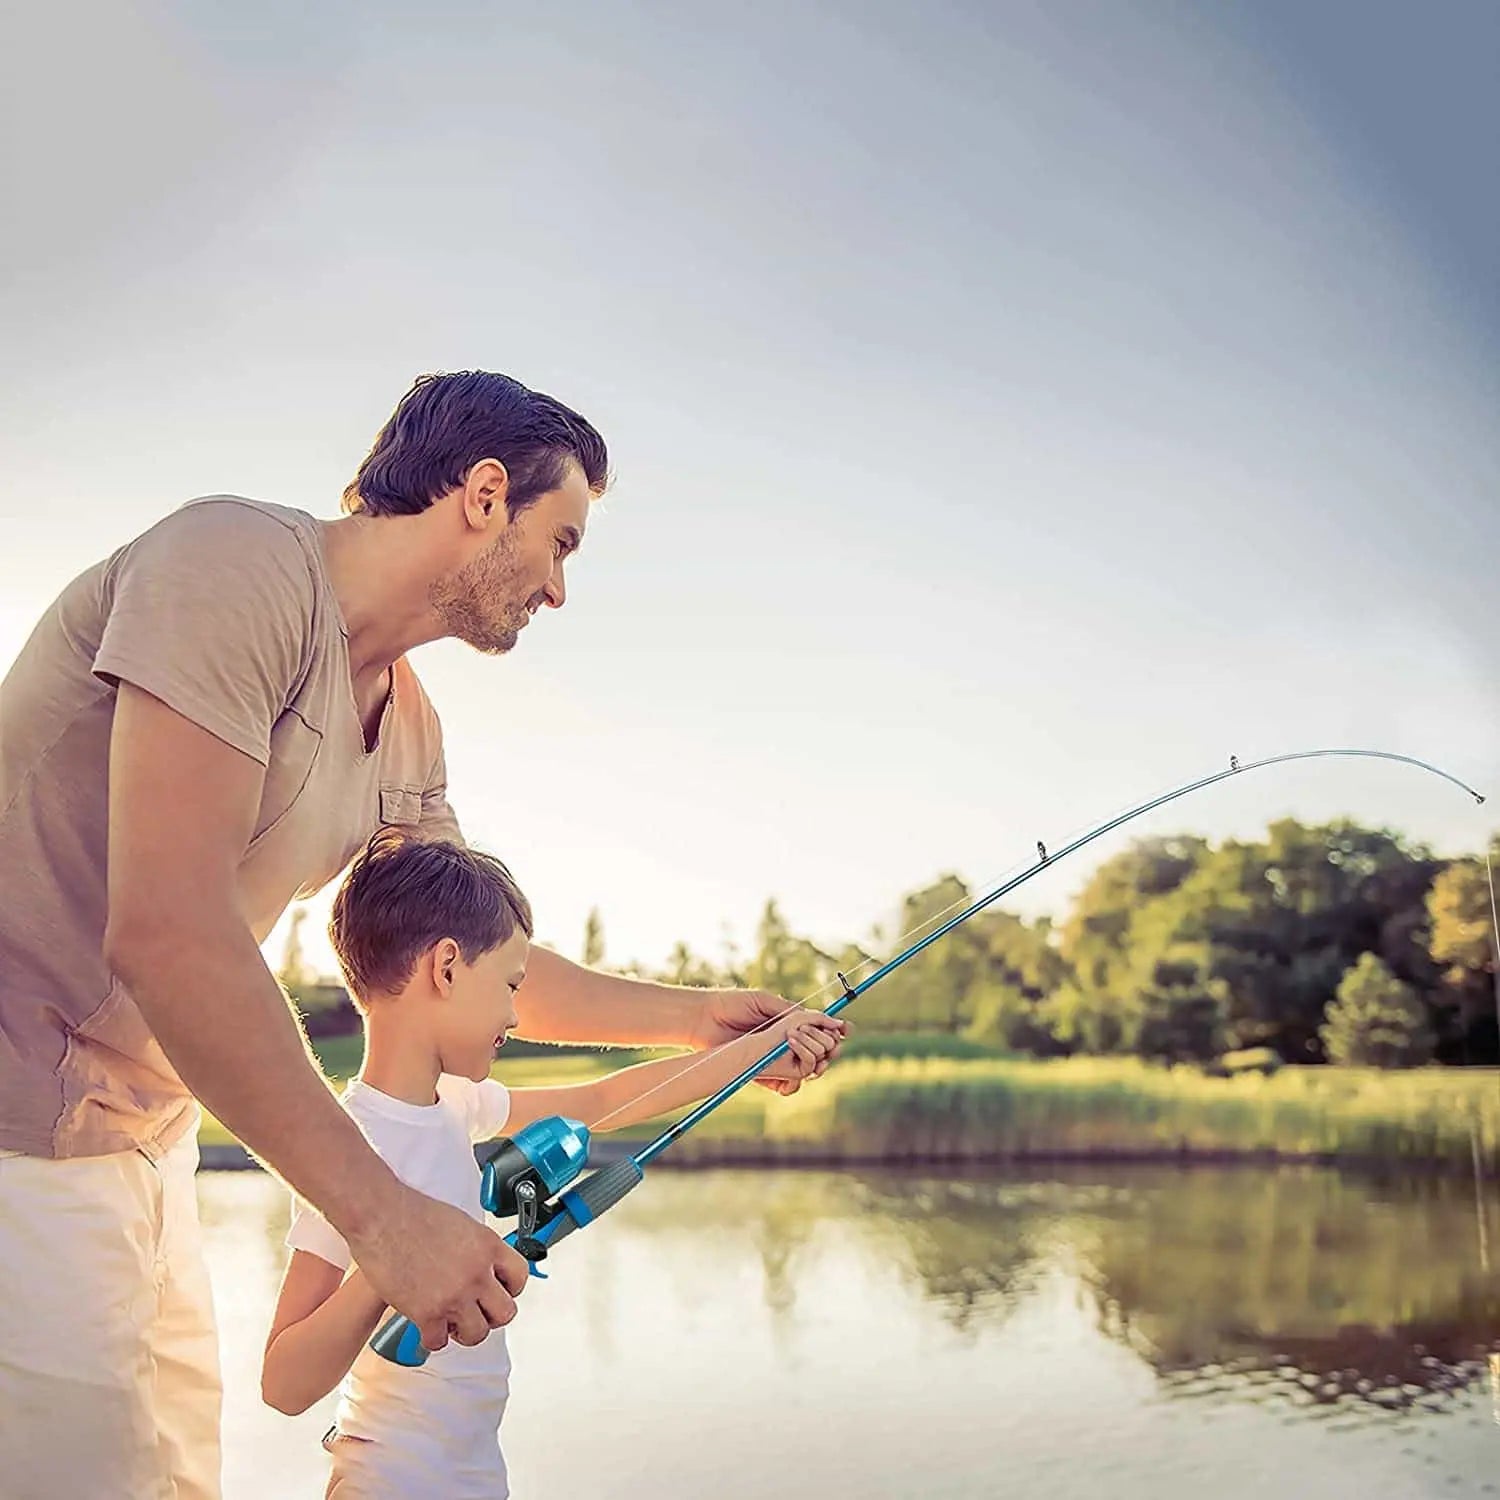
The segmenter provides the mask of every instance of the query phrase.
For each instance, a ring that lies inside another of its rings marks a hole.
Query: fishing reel
[[[492,1142],[482,1166],[480,1201],[486,1212],[501,1218],[517,1218],[518,1226],[506,1239],[527,1261],[530,1275],[545,1280],[537,1264],[547,1257],[549,1240],[567,1226],[551,1222],[568,1213],[558,1198],[586,1168],[591,1133],[583,1123],[558,1116],[534,1121],[512,1136]],[[390,1316],[370,1341],[370,1348],[389,1361],[408,1367],[421,1366],[428,1355],[416,1326],[399,1314]]]
[[[529,1262],[532,1276],[544,1277],[536,1265],[547,1256],[547,1243],[538,1233],[560,1210],[554,1201],[586,1168],[590,1138],[589,1129],[580,1122],[560,1117],[550,1117],[530,1123],[513,1137],[499,1139],[483,1164],[480,1199],[485,1211],[501,1218],[518,1218],[513,1247]]]

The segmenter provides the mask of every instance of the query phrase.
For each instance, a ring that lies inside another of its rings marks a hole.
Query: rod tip
[[[1486,799],[1485,795],[1476,793],[1475,795],[1477,804],[1482,805],[1485,803]]]

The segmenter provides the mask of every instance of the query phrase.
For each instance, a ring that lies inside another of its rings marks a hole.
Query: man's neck
[[[348,635],[351,672],[358,692],[361,686],[374,687],[393,662],[414,647],[440,637],[443,633],[428,594],[436,568],[422,516],[372,517],[357,515],[320,523],[324,560]]]

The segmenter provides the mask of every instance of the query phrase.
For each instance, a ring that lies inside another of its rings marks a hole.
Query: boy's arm
[[[510,1133],[535,1120],[558,1114],[585,1121],[593,1130],[615,1130],[670,1111],[703,1098],[723,1087],[785,1039],[792,1049],[766,1072],[772,1076],[807,1077],[832,1056],[845,1035],[846,1023],[818,1012],[798,1012],[764,1031],[718,1047],[715,1051],[640,1063],[586,1083],[545,1088],[511,1089],[506,1129]]]
[[[289,1416],[302,1413],[336,1387],[379,1324],[387,1306],[356,1267],[347,1275],[338,1267],[309,1252],[296,1249],[288,1263],[263,1359],[261,1389],[264,1402]]]

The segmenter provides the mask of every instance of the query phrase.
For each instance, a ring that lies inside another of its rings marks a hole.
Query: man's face
[[[488,654],[507,653],[516,643],[520,632],[543,604],[559,609],[567,598],[563,571],[567,560],[581,543],[592,497],[580,466],[571,462],[562,485],[544,494],[505,525],[493,543],[457,571],[438,580],[431,588],[430,600],[446,633]]]

